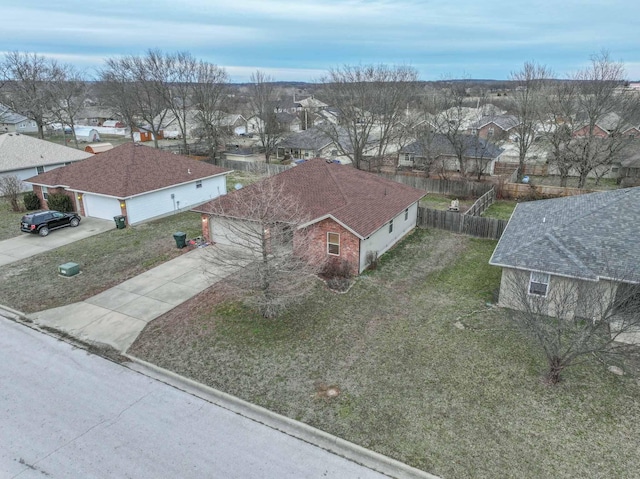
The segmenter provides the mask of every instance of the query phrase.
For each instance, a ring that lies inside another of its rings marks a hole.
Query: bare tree
[[[573,123],[571,119],[575,114],[576,83],[569,81],[553,81],[547,87],[539,119],[542,130],[543,137],[550,151],[549,163],[555,166],[560,177],[560,186],[566,187],[573,164],[573,159],[569,152],[569,146],[573,137]]]
[[[346,65],[329,70],[328,75],[322,79],[324,101],[337,111],[337,123],[325,122],[322,129],[335,144],[342,154],[348,157],[356,168],[361,168],[366,156],[381,159],[392,150],[396,150],[404,131],[405,126],[402,122],[406,108],[413,95],[418,75],[415,69],[407,66],[367,65],[350,66]]]
[[[467,161],[465,155],[468,149],[468,130],[472,120],[471,116],[468,112],[469,108],[465,106],[466,102],[468,85],[467,81],[450,81],[438,92],[436,111],[432,121],[437,132],[443,135],[450,144],[458,163],[458,170],[462,176],[467,176],[466,165]],[[477,104],[478,110],[473,116],[475,121],[479,120],[481,103],[479,100]]]
[[[209,157],[215,161],[217,150],[228,132],[223,124],[227,99],[228,83],[228,76],[225,70],[215,65],[201,61],[197,66],[196,80],[193,86],[192,101],[195,112],[195,120],[201,137],[207,146]]]
[[[531,62],[525,62],[521,70],[516,72],[512,72],[510,78],[515,84],[515,89],[511,96],[510,108],[515,116],[516,124],[512,131],[515,133],[519,159],[518,182],[522,180],[524,173],[526,156],[537,136],[540,114],[546,82],[551,76],[551,72],[544,66]]]
[[[12,211],[17,212],[21,211],[22,209],[20,205],[19,199],[22,192],[22,181],[15,175],[8,175],[4,176],[0,176],[0,195],[4,197],[9,201]]]
[[[110,58],[106,60],[106,65],[101,74],[105,81],[116,80],[118,86],[123,92],[128,101],[132,104],[136,117],[140,118],[152,132],[154,145],[157,149],[163,122],[169,110],[167,100],[169,86],[167,75],[169,68],[167,64],[168,60],[159,50],[149,50],[145,56],[129,56],[117,58]]]
[[[34,53],[25,53],[14,51],[5,54],[2,69],[4,70],[7,81],[11,88],[11,105],[13,110],[26,116],[36,122],[39,138],[44,138],[44,128],[50,114],[51,108],[48,90],[52,81],[59,79],[60,69],[56,62]]]
[[[80,72],[70,65],[61,65],[59,68],[58,77],[50,83],[47,91],[51,108],[51,114],[54,119],[61,124],[62,131],[64,137],[65,125],[70,127],[76,148],[78,148],[78,142],[75,130],[75,123],[78,113],[82,108],[88,91],[88,87],[85,79]]]
[[[270,157],[276,153],[276,145],[280,140],[284,132],[283,128],[278,121],[274,109],[274,103],[277,99],[277,91],[273,78],[258,70],[250,76],[250,82],[249,93],[248,97],[251,111],[256,117],[256,124],[261,145],[264,150],[266,163],[270,163]]]
[[[214,225],[231,245],[218,245],[209,249],[208,261],[218,267],[240,270],[228,279],[229,284],[242,294],[246,302],[257,309],[264,318],[274,318],[292,304],[303,298],[316,283],[315,275],[322,269],[324,256],[311,246],[311,230],[301,227],[309,219],[300,208],[300,203],[286,193],[285,185],[276,177],[269,177],[218,199],[212,208]]]
[[[503,290],[508,293],[510,306],[514,308],[510,313],[510,317],[520,330],[535,343],[545,356],[547,363],[546,380],[553,385],[561,381],[564,370],[594,356],[604,362],[623,362],[627,359],[640,357],[640,348],[631,342],[640,340],[640,287],[635,281],[627,282],[626,275],[612,275],[613,280],[603,280],[596,282],[572,280],[552,276],[544,295],[533,286],[527,287],[529,273],[518,272],[503,278]]]
[[[115,59],[108,59],[106,62],[107,66],[99,71],[100,84],[99,91],[102,102],[110,108],[127,123],[130,128],[130,133],[132,142],[134,138],[134,128],[138,122],[138,112],[134,98],[136,92],[133,84],[134,80],[132,74],[124,64]]]

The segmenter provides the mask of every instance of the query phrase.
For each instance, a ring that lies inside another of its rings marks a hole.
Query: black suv
[[[75,227],[79,225],[81,217],[76,213],[66,213],[50,210],[45,210],[24,215],[21,220],[21,232],[36,233],[42,236],[47,236],[51,230],[69,226]]]

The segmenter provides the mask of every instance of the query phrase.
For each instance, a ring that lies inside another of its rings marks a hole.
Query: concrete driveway
[[[0,241],[0,266],[12,263],[74,242],[106,231],[116,227],[114,221],[93,218],[83,217],[79,226],[75,228],[71,227],[67,227],[52,231],[48,236],[44,237],[34,234],[23,233],[19,236],[6,240]]]
[[[65,332],[83,341],[105,343],[122,352],[126,351],[135,340],[147,323],[186,301],[230,274],[242,265],[224,266],[207,262],[207,255],[215,254],[222,246],[209,247],[193,250],[84,301],[27,315],[39,325],[52,327]],[[81,280],[81,275],[70,280]]]

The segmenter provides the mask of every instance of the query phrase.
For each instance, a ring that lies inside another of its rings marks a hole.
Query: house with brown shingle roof
[[[226,193],[226,176],[231,170],[212,165],[183,156],[134,143],[126,143],[86,160],[37,175],[24,180],[32,185],[42,204],[46,209],[48,194],[62,192],[71,197],[77,212],[84,216],[111,219],[115,216],[124,215],[130,225],[192,208]]]
[[[318,158],[305,162],[269,178],[283,191],[284,196],[297,202],[301,210],[305,212],[308,220],[297,228],[311,229],[312,244],[324,252],[325,257],[342,259],[348,262],[354,275],[366,270],[373,255],[381,256],[416,227],[419,200],[425,195],[425,191],[413,188],[349,166]],[[250,198],[258,187],[253,184],[193,209],[202,214],[203,234],[212,243],[233,244],[243,240],[233,236],[233,229],[223,226],[230,221],[244,221],[252,215],[250,211],[233,211],[224,204],[250,204],[250,201],[233,201],[235,195],[243,195]]]

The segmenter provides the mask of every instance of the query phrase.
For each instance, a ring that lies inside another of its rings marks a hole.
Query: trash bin
[[[117,229],[124,229],[126,225],[126,216],[120,215],[116,216],[114,216],[114,220],[116,224]]]
[[[173,236],[175,240],[177,248],[181,249],[185,247],[186,245],[186,233],[182,232],[177,232],[173,234]]]

